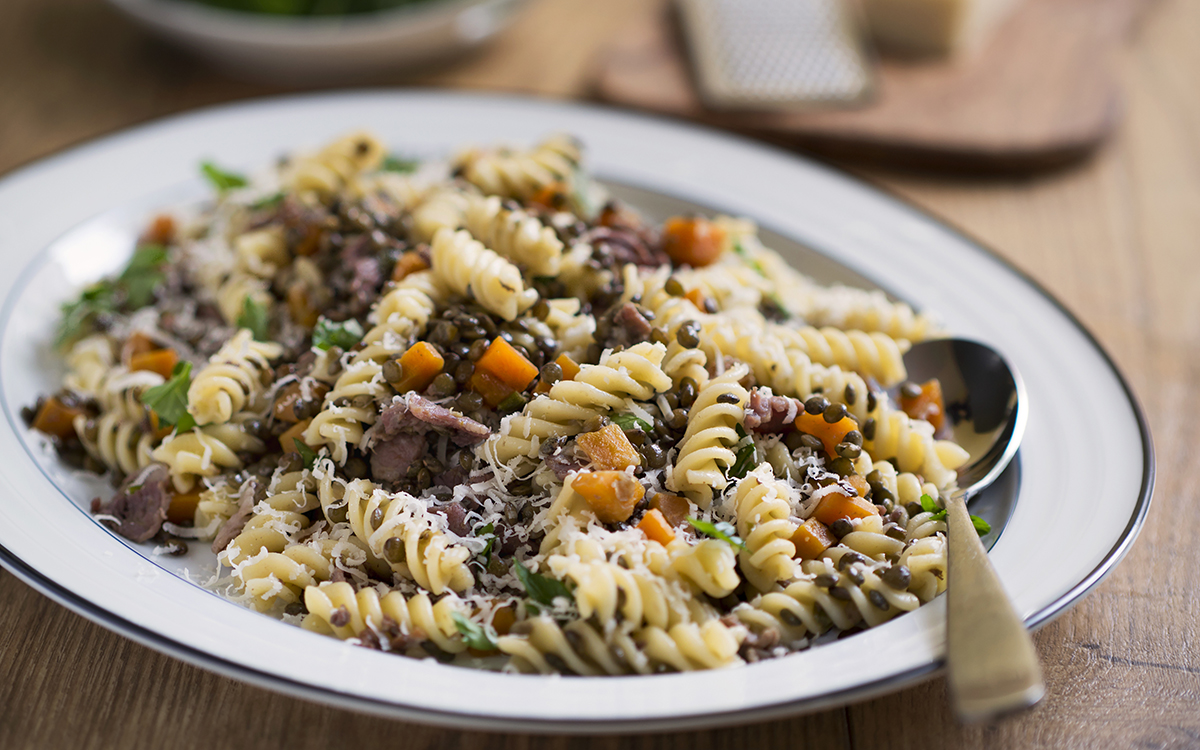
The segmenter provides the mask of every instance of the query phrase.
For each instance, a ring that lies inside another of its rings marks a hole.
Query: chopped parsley
[[[647,433],[653,432],[653,426],[642,419],[631,413],[623,413],[611,416],[611,421],[616,424],[624,431],[631,431],[639,429]]]
[[[266,307],[255,300],[250,294],[243,298],[242,310],[237,319],[236,324],[241,328],[249,329],[255,341],[269,341],[269,315]]]
[[[475,535],[478,538],[487,540],[485,546],[478,556],[482,559],[482,564],[485,570],[490,565],[492,553],[497,538],[494,532],[495,530],[494,523],[489,523],[476,530]]]
[[[317,458],[317,454],[313,449],[300,439],[294,438],[292,442],[298,454],[301,458],[306,469],[311,470],[314,466]]]
[[[713,523],[688,516],[686,520],[696,530],[705,535],[728,543],[738,549],[745,550],[745,544],[741,538],[737,536],[735,527],[727,522],[721,522]]]
[[[248,181],[245,176],[219,168],[212,161],[203,161],[200,166],[203,176],[211,183],[218,193],[222,194],[230,190],[248,185]]]
[[[254,210],[261,210],[274,207],[278,205],[282,202],[286,195],[282,190],[271,195],[261,198],[250,205],[250,208]]]
[[[531,600],[541,605],[552,606],[556,598],[564,597],[570,600],[574,598],[564,582],[531,572],[521,561],[515,563],[517,577]]]
[[[924,511],[932,513],[931,520],[942,520],[946,518],[947,514],[947,509],[941,508],[933,498],[927,494],[923,494],[920,498],[920,505]],[[990,532],[991,528],[990,524],[982,518],[971,514],[969,516],[976,533],[981,536]]]
[[[181,361],[175,365],[171,378],[164,383],[147,389],[141,396],[142,403],[154,412],[161,423],[174,426],[178,434],[188,430],[197,425],[195,419],[187,410],[188,402],[187,393],[191,383],[191,362]]]
[[[755,444],[751,443],[738,449],[734,462],[730,467],[728,471],[728,477],[740,479],[743,478],[755,463],[756,449]]]
[[[416,171],[420,164],[419,160],[400,156],[394,154],[386,157],[381,164],[380,170],[399,173],[411,173]]]
[[[515,412],[521,410],[526,403],[525,397],[520,392],[513,392],[501,401],[497,407],[498,413],[505,414]]]
[[[751,257],[740,242],[734,244],[733,248],[735,253],[743,258],[751,268],[757,272],[761,276],[765,278],[770,277],[766,270],[758,260]]]
[[[167,249],[157,244],[147,244],[138,247],[125,268],[115,279],[106,279],[86,287],[77,299],[62,306],[62,317],[56,337],[56,345],[63,346],[69,344],[93,331],[99,318],[105,315],[121,312],[131,312],[153,303],[155,291],[165,278],[162,268],[167,259]]]
[[[460,612],[452,611],[451,616],[457,630],[463,637],[464,641],[468,647],[483,651],[493,651],[498,649],[498,636],[494,628],[490,625],[483,625],[473,622]]]
[[[317,322],[313,330],[312,336],[313,346],[322,350],[327,350],[334,346],[347,350],[358,344],[365,332],[362,327],[355,319],[349,319],[341,323],[336,323],[321,316]]]

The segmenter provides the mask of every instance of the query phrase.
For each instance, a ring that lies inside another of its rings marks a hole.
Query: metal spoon
[[[1028,630],[1012,606],[986,554],[967,511],[966,500],[993,483],[1014,456],[1025,429],[1027,400],[1021,377],[996,351],[982,344],[964,339],[943,339],[918,343],[903,357],[911,380],[921,382],[936,376],[941,384],[948,411],[966,416],[955,424],[955,439],[969,451],[973,460],[958,472],[959,489],[948,500],[947,670],[949,687],[958,717],[964,721],[984,721],[1037,703],[1045,693],[1037,654]]]

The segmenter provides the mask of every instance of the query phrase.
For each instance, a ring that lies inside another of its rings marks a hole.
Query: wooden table
[[[162,656],[73,615],[0,571],[0,748],[71,746],[75,748],[390,747],[913,747],[1200,747],[1200,530],[1199,484],[1186,479],[1200,435],[1200,395],[1189,390],[1200,374],[1200,50],[1200,0],[1164,0],[1144,23],[1120,63],[1128,95],[1127,120],[1115,139],[1090,164],[1038,179],[970,182],[874,173],[865,175],[975,234],[1045,285],[1085,322],[1111,352],[1142,399],[1158,445],[1158,486],[1148,522],[1127,560],[1084,601],[1036,635],[1050,694],[1036,710],[981,728],[955,725],[940,678],[894,695],[787,721],[683,735],[583,738],[482,734],[405,724],[315,705],[241,684]],[[168,113],[277,91],[232,81],[145,36],[98,0],[6,0],[0,7],[0,173],[88,138]],[[656,12],[645,0],[539,0],[501,40],[454,68],[383,83],[525,90],[557,96],[584,96],[587,64],[594,51],[635,14]]]

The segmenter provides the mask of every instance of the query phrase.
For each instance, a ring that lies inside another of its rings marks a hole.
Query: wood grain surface
[[[1030,172],[1057,167],[1085,156],[1097,147],[1120,121],[1122,99],[1112,60],[1136,21],[1154,0],[1037,0],[1023,3],[977,53],[950,60],[908,60],[886,57],[879,59],[877,88],[873,99],[861,107],[789,112],[717,112],[703,107],[687,63],[686,46],[672,12],[635,24],[611,43],[596,67],[597,94],[612,102],[690,118],[864,164],[913,164],[955,171]]]
[[[1200,747],[1200,484],[1192,480],[1200,432],[1200,251],[1200,55],[1200,0],[1162,0],[1122,54],[1118,70],[1128,95],[1126,122],[1109,144],[1087,164],[1040,179],[951,181],[904,174],[870,173],[866,176],[974,234],[1049,288],[1092,329],[1118,362],[1143,401],[1157,444],[1159,480],[1147,525],[1126,560],[1086,600],[1035,635],[1050,693],[1037,709],[982,727],[960,727],[951,718],[941,678],[886,697],[795,719],[713,731],[632,737],[580,738],[489,734],[429,728],[324,707],[254,688],[175,661],[93,625],[0,571],[0,748],[334,748],[338,747],[469,748],[805,748]],[[0,173],[76,142],[150,118],[217,102],[277,92],[224,79],[143,35],[98,0],[6,0],[0,4]],[[560,96],[581,96],[593,54],[638,15],[658,12],[657,4],[638,0],[543,0],[533,3],[509,34],[453,68],[383,82],[535,91]]]

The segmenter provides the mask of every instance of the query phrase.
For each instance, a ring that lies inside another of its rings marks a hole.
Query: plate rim
[[[99,149],[142,136],[147,131],[192,118],[218,117],[235,112],[286,103],[371,97],[431,97],[462,101],[495,101],[509,104],[550,103],[579,112],[594,112],[691,132],[758,150],[781,160],[797,162],[881,198],[928,224],[950,233],[957,240],[1005,267],[1044,300],[1049,301],[1098,353],[1122,391],[1136,423],[1142,450],[1142,475],[1137,499],[1124,529],[1090,573],[1056,599],[1032,613],[1025,621],[1030,628],[1038,629],[1069,610],[1106,577],[1127,554],[1143,526],[1151,504],[1157,469],[1152,437],[1141,403],[1120,368],[1088,327],[1040,282],[969,232],[882,185],[818,160],[740,135],[660,116],[590,103],[504,93],[451,91],[386,87],[266,97],[202,107],[157,118],[79,142],[60,151],[23,163],[0,176],[0,186]],[[26,583],[58,603],[104,627],[165,654],[219,674],[282,693],[362,712],[436,725],[546,733],[611,733],[729,725],[811,712],[873,697],[930,678],[942,668],[940,660],[852,687],[813,697],[712,714],[611,720],[587,720],[514,718],[434,710],[344,693],[272,674],[205,652],[121,617],[66,589],[0,546],[0,564]]]

